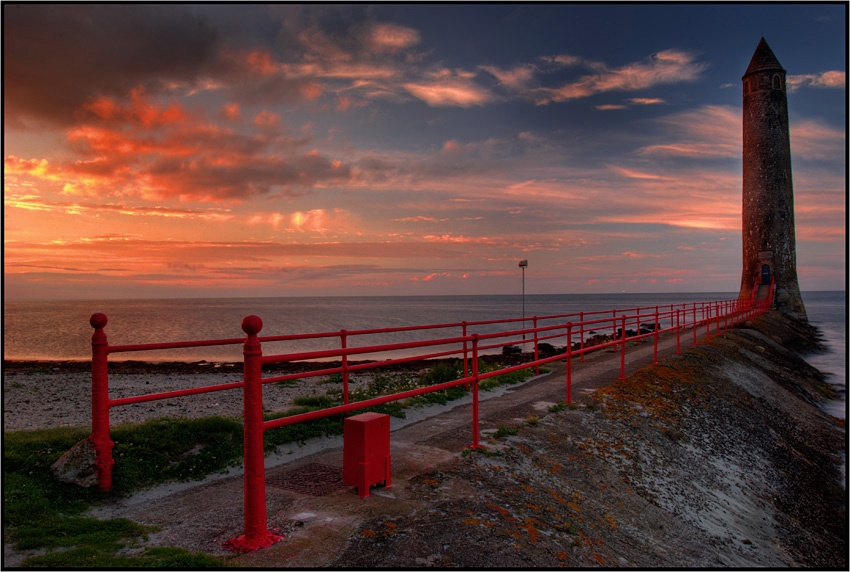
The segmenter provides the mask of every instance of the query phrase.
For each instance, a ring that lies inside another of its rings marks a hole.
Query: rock
[[[58,459],[50,468],[51,472],[57,480],[87,488],[97,484],[97,477],[95,467],[95,453],[94,444],[87,438],[76,444]]]

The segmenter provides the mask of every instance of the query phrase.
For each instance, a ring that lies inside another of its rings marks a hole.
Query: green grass
[[[3,515],[4,539],[20,550],[48,549],[49,553],[25,559],[22,566],[58,568],[103,567],[152,567],[185,566],[222,567],[224,561],[204,554],[194,554],[179,548],[149,549],[133,557],[121,557],[114,553],[125,547],[137,546],[153,529],[122,518],[102,520],[82,516],[83,510],[108,496],[95,487],[88,489],[56,481],[49,471],[50,465],[75,443],[87,437],[88,431],[81,428],[57,428],[44,430],[4,433],[3,468]],[[126,443],[129,427],[116,428],[115,437]]]
[[[234,567],[223,560],[204,553],[193,553],[180,548],[168,547],[149,548],[140,554],[132,556],[121,556],[89,546],[80,546],[72,549],[29,558],[23,564],[29,567],[42,567],[55,569],[66,568],[196,568],[209,569],[227,567]]]
[[[495,434],[494,433],[494,438],[499,438],[518,434],[518,433],[523,426],[523,423],[515,426],[506,426],[501,423],[497,425],[497,430]]]
[[[479,389],[485,391],[490,391],[501,385],[512,385],[523,382],[533,375],[533,367],[517,370],[485,379],[479,382]]]

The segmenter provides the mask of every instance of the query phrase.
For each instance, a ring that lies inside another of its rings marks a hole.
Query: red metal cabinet
[[[360,497],[369,496],[369,486],[384,481],[386,486],[390,487],[390,448],[389,444],[390,422],[389,414],[364,413],[344,419],[343,482],[347,485],[356,486]]]

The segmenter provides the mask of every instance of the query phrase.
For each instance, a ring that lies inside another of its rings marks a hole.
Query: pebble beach
[[[3,373],[3,431],[30,430],[64,426],[91,426],[91,382],[90,365],[86,362],[5,362]],[[135,363],[113,365],[109,375],[109,394],[112,399],[238,382],[242,380],[242,364],[186,363]],[[242,390],[237,388],[115,407],[110,410],[110,424],[136,423],[156,418],[195,418],[213,416],[242,417]],[[326,383],[328,376],[320,376],[285,385],[274,383],[264,385],[264,407],[269,411],[283,411],[290,407],[292,400],[300,396],[322,395],[334,386]],[[367,384],[372,375],[350,375],[350,388]]]

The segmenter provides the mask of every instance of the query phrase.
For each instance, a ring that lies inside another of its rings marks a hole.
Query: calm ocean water
[[[4,306],[4,359],[90,360],[92,329],[88,321],[93,312],[103,312],[110,318],[106,330],[111,345],[244,337],[240,325],[243,317],[252,314],[260,316],[264,321],[263,336],[410,326],[516,318],[522,318],[522,298],[518,296],[483,296],[391,297],[243,298],[52,301],[5,301]],[[688,294],[528,295],[525,300],[525,317],[564,314],[736,298],[736,293],[692,293]],[[844,292],[808,292],[803,295],[810,322],[820,328],[830,349],[828,353],[811,357],[810,361],[821,370],[831,374],[829,381],[843,389],[846,385],[846,320]],[[149,361],[241,361],[241,345],[114,354],[110,360],[134,359]],[[335,348],[340,343],[337,339],[264,344],[265,354]],[[396,333],[364,338],[350,337],[349,347],[367,344],[395,343],[418,339],[415,334]],[[460,328],[438,331],[441,337],[460,336]],[[482,333],[495,330],[479,327],[475,331]]]

